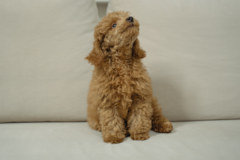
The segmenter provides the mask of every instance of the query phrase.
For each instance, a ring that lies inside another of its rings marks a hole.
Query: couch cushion
[[[43,0],[12,0],[10,1],[0,1],[0,97],[0,122],[37,121],[79,121],[86,120],[86,103],[88,88],[90,81],[92,68],[84,58],[92,49],[93,35],[93,30],[98,21],[98,15],[95,0],[59,0],[55,1]]]
[[[171,120],[175,121],[184,120],[228,119],[240,118],[240,44],[240,1],[232,0],[157,0],[148,1],[146,0],[109,0],[108,12],[121,10],[128,11],[140,21],[140,42],[142,47],[147,53],[147,57],[143,60],[152,79],[154,93],[162,105],[164,114]]]
[[[87,159],[94,160],[98,159],[103,160],[107,159],[116,160],[126,159],[133,160],[158,160],[162,159],[167,160],[177,160],[181,159],[188,160],[240,160],[240,154],[239,150],[240,146],[240,120],[229,120],[225,121],[210,121],[188,122],[173,122],[174,129],[172,133],[168,134],[162,134],[150,131],[150,138],[145,141],[133,141],[129,136],[120,144],[113,144],[104,143],[100,132],[90,129],[86,122],[46,123],[18,123],[0,124],[0,160],[43,160],[47,159],[51,160],[55,159],[62,160],[85,160]]]

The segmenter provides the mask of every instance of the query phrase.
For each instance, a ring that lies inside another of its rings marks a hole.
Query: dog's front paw
[[[123,142],[124,138],[121,138],[113,136],[109,136],[104,138],[104,142],[109,143],[110,143],[114,144]]]
[[[131,138],[134,140],[145,140],[149,138],[150,136],[149,137],[149,132],[145,133],[143,133],[131,134]]]
[[[173,130],[173,126],[172,126],[171,122],[167,121],[167,122],[162,123],[159,128],[154,128],[154,131],[162,133],[169,133]]]

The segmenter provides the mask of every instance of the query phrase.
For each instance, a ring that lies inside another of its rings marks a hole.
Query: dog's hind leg
[[[173,127],[171,123],[168,119],[163,116],[161,109],[159,106],[161,105],[159,103],[158,105],[157,99],[154,97],[152,97],[153,116],[152,117],[152,130],[156,131],[157,132],[164,133],[168,133],[172,131],[173,129]]]

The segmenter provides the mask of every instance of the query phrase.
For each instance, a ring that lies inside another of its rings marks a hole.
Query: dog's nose
[[[132,18],[131,16],[126,19],[126,20],[130,22],[133,22],[134,21],[133,16]]]

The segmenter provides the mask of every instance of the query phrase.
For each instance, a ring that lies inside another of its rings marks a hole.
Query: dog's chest
[[[112,90],[117,94],[127,96],[131,96],[131,93],[132,95],[134,89],[132,83],[131,84],[132,80],[131,74],[132,72],[132,68],[129,68],[131,67],[126,65],[120,64],[115,64],[117,65],[113,67],[112,70],[111,74],[109,74],[110,78],[111,90]]]
[[[135,67],[136,70],[135,71],[133,66],[134,65],[130,63],[129,64],[127,60],[125,64],[123,61],[119,61],[112,64],[107,63],[103,68],[105,69],[99,74],[98,79],[98,84],[97,86],[98,90],[98,94],[103,102],[105,103],[102,105],[116,108],[119,113],[121,117],[126,118],[128,111],[131,106],[134,99],[138,99],[142,97],[140,92],[143,91],[142,87],[139,91],[139,86],[142,86],[143,79],[138,78],[141,77],[145,77],[143,76],[139,76],[139,74],[136,74],[136,71],[140,71],[139,67]]]
[[[102,83],[101,87],[101,91],[103,91],[106,98],[111,102],[111,106],[116,108],[120,114],[123,118],[126,117],[126,116],[128,112],[128,108],[131,107],[132,101],[132,95],[134,91],[134,87],[132,84],[132,70],[131,66],[123,63],[114,63],[114,65],[109,65],[105,73],[101,79],[102,79],[106,80]]]
[[[121,91],[125,93],[131,93],[129,92],[133,89],[131,84],[132,78],[132,70],[133,72],[131,61],[125,60],[123,60],[116,58],[110,66],[110,73],[108,74],[111,78],[111,82],[112,86]]]

